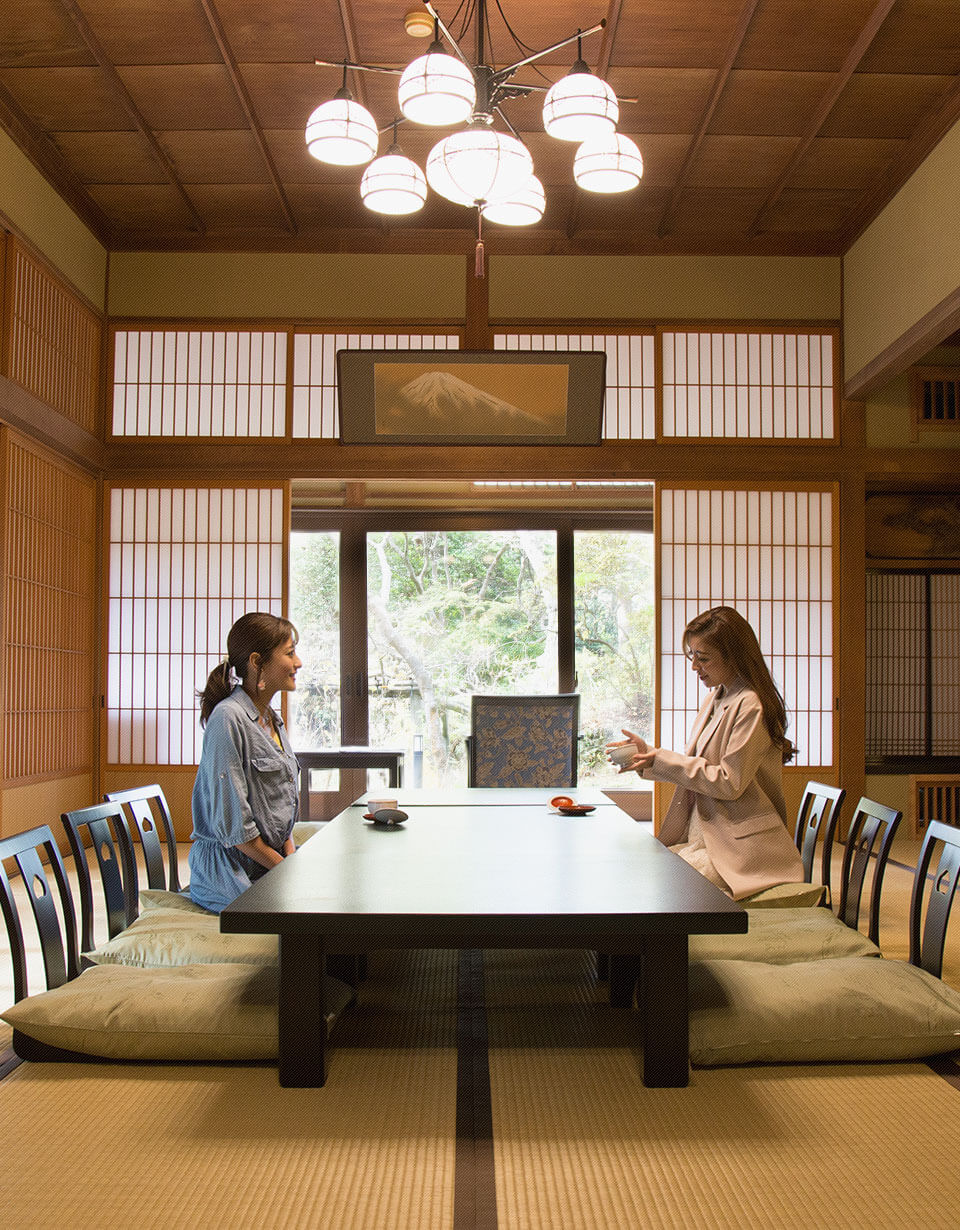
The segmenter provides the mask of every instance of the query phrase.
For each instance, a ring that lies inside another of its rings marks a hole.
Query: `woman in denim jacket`
[[[268,613],[250,612],[238,619],[228,634],[226,659],[212,671],[200,697],[200,719],[204,734],[201,758],[192,795],[193,833],[189,855],[191,900],[205,908],[218,913],[268,869],[293,852],[292,831],[298,808],[298,766],[281,718],[270,706],[276,692],[296,690],[296,672],[302,664],[296,653],[297,632],[288,621]]]

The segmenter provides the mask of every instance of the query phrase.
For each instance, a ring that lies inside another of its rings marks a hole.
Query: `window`
[[[867,690],[866,753],[868,765],[920,770],[925,766],[954,770],[960,762],[960,572],[913,571],[874,571],[867,574],[866,678]]]
[[[295,747],[364,743],[405,749],[406,782],[432,787],[465,783],[471,694],[580,692],[581,696],[580,780],[613,785],[616,774],[606,761],[604,746],[626,724],[652,735],[654,606],[651,517],[639,511],[581,527],[568,515],[444,516],[391,515],[386,526],[373,515],[296,514],[291,557],[291,617],[301,633],[302,683],[292,730]],[[340,614],[340,680],[332,683],[336,614]],[[340,705],[341,730],[332,731]]]

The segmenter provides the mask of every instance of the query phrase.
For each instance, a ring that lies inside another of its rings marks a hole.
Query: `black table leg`
[[[326,1029],[324,994],[325,948],[323,937],[281,933],[279,940],[279,996],[278,1015],[279,1037],[279,1083],[285,1087],[322,1087],[326,1078]]]
[[[640,977],[638,1000],[641,1016],[643,1052],[643,1081],[647,1087],[685,1087],[689,1080],[688,936],[684,934],[678,935],[667,934],[646,936],[644,944],[645,956]]]

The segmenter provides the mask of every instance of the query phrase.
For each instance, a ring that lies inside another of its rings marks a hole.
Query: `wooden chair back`
[[[135,833],[141,847],[147,878],[147,886],[151,889],[166,889],[173,892],[181,891],[179,876],[177,842],[170,811],[161,787],[154,784],[105,793],[104,800],[122,805],[128,819],[128,831]]]
[[[841,875],[841,895],[837,914],[843,922],[854,929],[858,929],[862,895],[871,858],[874,862],[869,901],[868,937],[876,944],[879,939],[879,912],[883,877],[895,834],[902,818],[902,812],[862,796],[857,804],[846,838]]]
[[[0,840],[0,903],[8,936],[13,967],[15,1003],[29,996],[27,946],[21,913],[21,901],[25,895],[30,906],[41,953],[47,989],[55,989],[76,977],[79,971],[79,956],[75,908],[66,869],[52,832],[46,824]],[[23,882],[17,893],[17,878]]]
[[[941,977],[947,924],[960,877],[960,830],[938,821],[930,821],[924,835],[918,859],[910,910],[910,961],[937,977]],[[935,851],[939,845],[940,851],[935,868],[931,871]]]
[[[817,843],[822,836],[820,881],[830,893],[832,850],[835,833],[845,796],[844,789],[809,780],[801,798],[796,822],[795,839],[802,860],[805,881],[812,882]]]
[[[471,701],[471,735],[468,742],[468,787],[567,787],[577,785],[579,694],[519,696],[472,696]]]
[[[61,818],[72,852],[77,875],[81,918],[81,952],[90,952],[96,947],[95,918],[91,856],[97,867],[105,905],[108,939],[112,939],[135,919],[138,912],[137,875],[132,845],[121,806],[117,803],[101,803],[62,813]]]

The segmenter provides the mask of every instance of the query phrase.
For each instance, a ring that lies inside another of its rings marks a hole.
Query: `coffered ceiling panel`
[[[843,252],[960,116],[960,4],[955,0],[554,0],[537,4],[490,0],[482,46],[485,65],[501,69],[568,38],[573,41],[518,69],[509,82],[528,89],[503,102],[493,127],[514,130],[529,148],[548,197],[544,217],[532,227],[483,226],[489,249],[514,252]],[[403,17],[422,1],[330,0],[0,0],[0,124],[107,246],[113,248],[470,252],[476,237],[476,213],[431,193],[420,213],[393,219],[368,211],[359,200],[360,167],[332,167],[311,159],[303,137],[308,116],[341,87],[344,60],[391,72],[348,70],[348,85],[381,127],[380,154],[391,144],[399,72],[430,43],[406,34]],[[544,93],[574,62],[577,31],[603,21],[606,28],[582,39],[584,59],[621,98],[619,130],[638,142],[645,172],[638,187],[615,197],[586,192],[573,183],[574,145],[545,135],[541,116]],[[477,63],[476,4],[438,0],[440,17],[469,63]],[[449,131],[404,123],[396,129],[402,150],[423,168],[431,147]]]

